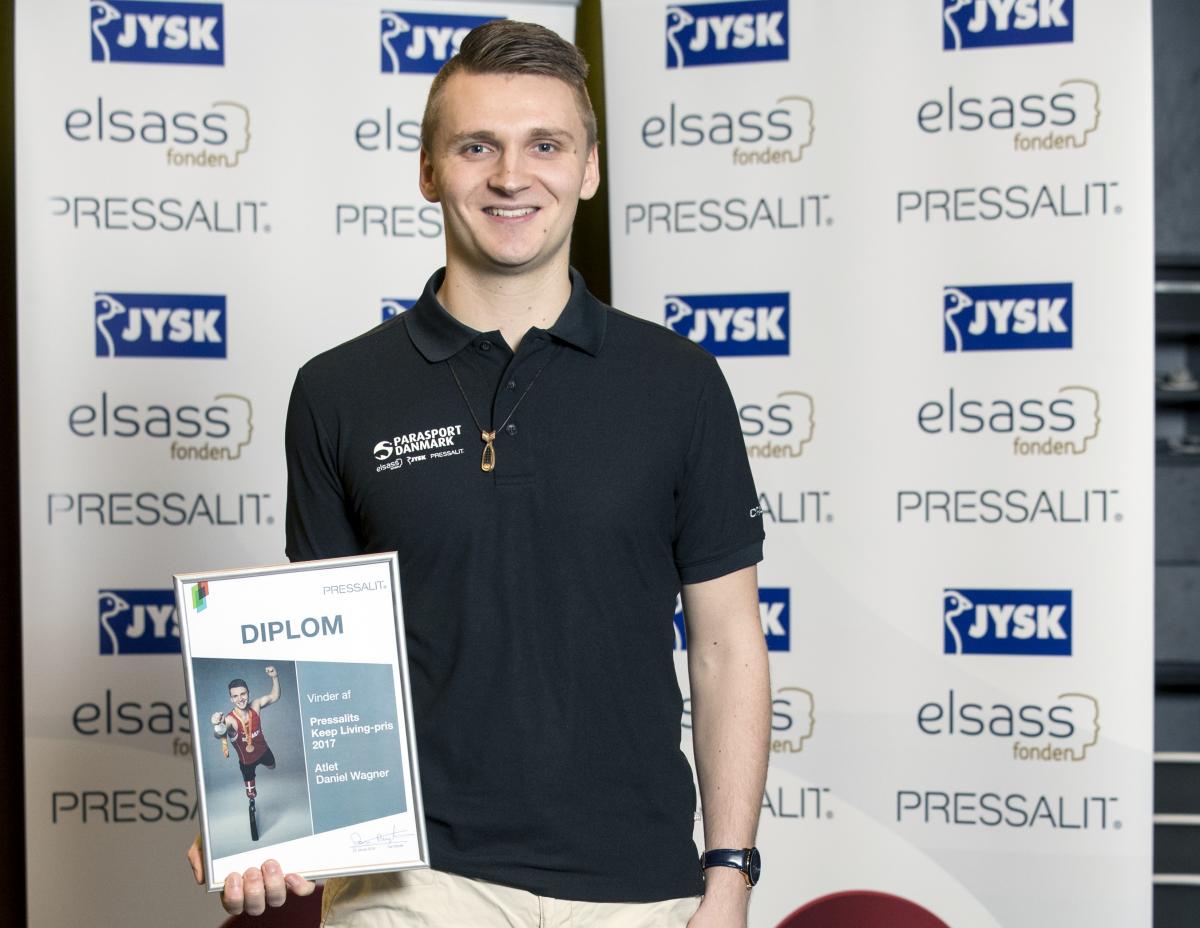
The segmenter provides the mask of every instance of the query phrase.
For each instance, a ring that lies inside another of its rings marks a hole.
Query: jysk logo
[[[1066,590],[980,589],[946,588],[943,594],[944,654],[960,654],[1071,656],[1072,651],[1072,591]]]
[[[95,297],[96,357],[171,357],[226,358],[226,297],[219,295],[96,292]]]
[[[749,355],[786,356],[790,352],[789,323],[790,295],[786,292],[688,295],[668,295],[665,299],[665,321],[668,326],[717,356],[745,356]]]
[[[666,67],[673,68],[788,60],[788,0],[729,0],[725,2],[689,4],[669,4],[666,9]]]
[[[790,651],[790,588],[765,588],[759,587],[759,616],[768,651]],[[675,650],[687,650],[686,624],[682,606],[681,597],[677,596],[674,616]]]
[[[472,29],[489,22],[507,17],[495,15],[467,15],[420,13],[383,10],[381,14],[381,73],[416,73],[435,74],[456,53],[463,39]]]
[[[1070,349],[1073,345],[1073,285],[1069,283],[1046,283],[974,286],[946,286],[944,292],[943,316],[944,322],[944,352],[1046,349]]]
[[[384,297],[381,301],[381,321],[387,321],[393,318],[414,306],[417,300],[413,299],[391,298]]]
[[[943,50],[960,50],[984,47],[1073,42],[1073,0],[943,0]]]
[[[90,0],[91,60],[97,62],[124,62],[224,66],[223,4],[217,3],[177,2],[155,2],[151,0]]]
[[[98,592],[99,654],[107,655],[180,653],[180,643],[173,590],[119,589],[105,589]]]

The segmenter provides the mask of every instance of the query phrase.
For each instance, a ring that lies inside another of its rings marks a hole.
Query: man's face
[[[240,686],[231,688],[229,692],[232,705],[240,710],[245,710],[249,700],[248,688]]]
[[[596,150],[587,146],[586,133],[571,86],[556,78],[538,75],[475,75],[458,72],[443,87],[432,153],[421,151],[420,190],[430,202],[441,202],[445,219],[448,255],[483,272],[520,274],[540,268],[565,252],[579,200],[593,197],[599,181]]]

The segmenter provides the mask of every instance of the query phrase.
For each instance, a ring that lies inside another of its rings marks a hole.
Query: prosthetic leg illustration
[[[251,700],[247,682],[239,678],[229,681],[228,692],[232,708],[230,712],[219,711],[214,713],[211,719],[215,736],[220,739],[224,756],[229,758],[229,746],[231,737],[239,759],[239,764],[249,805],[249,821],[252,840],[258,841],[259,834],[255,800],[257,796],[256,781],[256,768],[261,765],[274,770],[276,761],[263,733],[260,711],[278,700],[281,691],[275,666],[266,666],[265,671],[272,683],[270,693]]]

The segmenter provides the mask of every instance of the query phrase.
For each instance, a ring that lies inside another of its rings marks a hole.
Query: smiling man
[[[396,549],[399,555],[416,727],[432,869],[328,881],[323,899],[327,926],[676,926],[741,928],[759,863],[753,846],[765,775],[770,713],[767,657],[758,615],[756,570],[764,534],[734,403],[714,358],[682,337],[599,303],[567,263],[577,202],[595,195],[599,181],[594,114],[585,88],[586,63],[575,47],[541,26],[504,21],[474,30],[432,84],[422,129],[420,191],[445,212],[446,260],[412,310],[306,363],[297,376],[287,419],[288,555],[299,560]],[[707,849],[701,860],[692,839],[696,800],[691,771],[680,746],[682,700],[672,660],[674,603],[681,589],[687,618],[694,746]],[[313,886],[270,862],[227,879],[223,899],[228,911],[257,913]]]

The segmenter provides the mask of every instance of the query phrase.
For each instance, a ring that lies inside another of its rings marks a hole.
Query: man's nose
[[[530,183],[522,151],[507,150],[496,163],[496,169],[490,181],[491,186],[511,196],[528,187]]]

